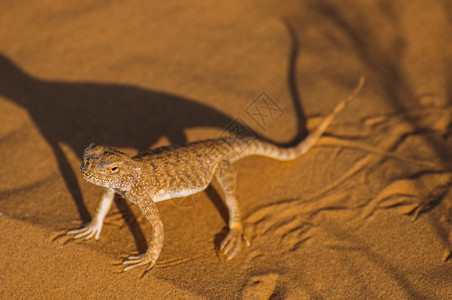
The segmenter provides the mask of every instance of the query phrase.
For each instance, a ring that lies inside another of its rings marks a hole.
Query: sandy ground
[[[452,115],[452,25],[452,7],[449,1],[205,1],[70,1],[1,1],[0,7],[0,298],[45,298],[300,299],[452,299],[451,225],[452,191],[451,131]],[[132,154],[151,147],[217,137],[237,123],[244,124],[277,143],[297,142],[342,98],[354,88],[360,73],[368,78],[363,91],[336,118],[327,133],[311,151],[296,161],[283,163],[253,156],[236,163],[239,196],[250,246],[229,263],[218,256],[218,245],[226,233],[227,215],[217,183],[193,197],[158,203],[165,229],[165,246],[157,265],[140,280],[141,269],[118,274],[120,268],[111,264],[129,253],[146,251],[151,229],[135,206],[118,197],[99,241],[67,242],[51,241],[56,232],[75,227],[74,221],[89,222],[103,190],[84,181],[78,171],[82,150],[92,142],[114,146]],[[272,108],[262,106],[264,99]]]

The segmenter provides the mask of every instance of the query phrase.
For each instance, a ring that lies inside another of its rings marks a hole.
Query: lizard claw
[[[245,242],[246,246],[249,246],[250,244],[249,240],[246,238],[241,229],[231,229],[229,233],[227,235],[223,240],[220,246],[220,252],[224,257],[225,255],[226,260],[229,260],[233,258],[239,253],[242,248],[242,242]]]

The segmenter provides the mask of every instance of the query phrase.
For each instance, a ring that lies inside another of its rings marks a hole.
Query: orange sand
[[[3,1],[0,5],[0,233],[0,298],[132,298],[355,299],[452,299],[451,230],[452,186],[451,135],[452,112],[451,65],[452,7],[448,1],[222,1],[169,1],[40,1]],[[238,196],[241,202],[247,235],[253,244],[229,263],[217,256],[217,248],[226,231],[227,214],[217,184],[196,196],[158,204],[166,233],[164,250],[155,268],[139,280],[140,270],[117,274],[120,268],[110,263],[130,253],[146,251],[151,229],[135,207],[119,198],[99,241],[67,242],[51,240],[53,233],[76,226],[73,221],[88,221],[93,214],[102,190],[82,180],[78,169],[83,148],[93,142],[115,146],[131,154],[146,148],[219,136],[233,121],[244,123],[266,137],[282,143],[301,139],[338,101],[352,90],[361,72],[368,79],[365,87],[355,100],[343,110],[316,146],[299,160],[284,163],[258,157],[247,158],[235,164],[238,175]],[[278,108],[271,117],[251,117],[260,102],[252,102],[264,91]]]

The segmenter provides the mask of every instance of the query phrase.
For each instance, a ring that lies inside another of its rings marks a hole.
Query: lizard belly
[[[161,192],[153,196],[152,198],[154,202],[158,202],[168,200],[173,198],[184,197],[203,191],[206,187],[202,187],[200,188],[190,189],[177,191],[165,192]]]

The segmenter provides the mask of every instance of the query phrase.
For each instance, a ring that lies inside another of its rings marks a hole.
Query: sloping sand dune
[[[305,299],[452,299],[452,88],[452,5],[447,1],[228,1],[222,2],[188,1],[40,1],[3,1],[0,5],[0,235],[0,298],[36,298]],[[51,241],[58,233],[90,220],[103,190],[84,181],[79,173],[82,150],[92,142],[114,146],[132,154],[151,147],[217,137],[231,129],[231,124],[247,126],[267,139],[286,145],[300,140],[338,101],[350,93],[362,73],[367,83],[359,95],[342,111],[315,147],[300,159],[284,163],[253,156],[236,163],[239,196],[250,246],[229,263],[218,256],[219,243],[226,234],[227,214],[217,183],[197,195],[158,204],[165,229],[165,246],[156,267],[140,279],[140,270],[120,273],[121,268],[113,264],[129,253],[146,251],[152,229],[135,206],[118,197],[99,241],[73,242],[63,238]],[[272,106],[261,106],[263,99]]]

